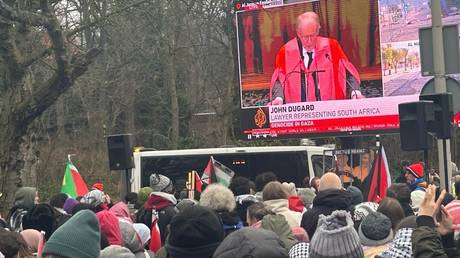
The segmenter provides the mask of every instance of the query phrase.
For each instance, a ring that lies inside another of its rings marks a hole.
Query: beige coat
[[[296,227],[300,226],[301,221],[302,217],[302,213],[289,210],[289,206],[288,201],[287,199],[274,199],[276,200],[272,200],[264,201],[264,203],[268,209],[272,210],[275,214],[279,214],[284,216],[291,228],[292,227]]]

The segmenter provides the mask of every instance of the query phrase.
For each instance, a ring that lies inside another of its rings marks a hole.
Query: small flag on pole
[[[209,161],[205,169],[201,178],[201,181],[204,183],[209,184],[217,182],[227,187],[230,183],[231,180],[235,173],[230,169],[221,163],[216,160],[211,156]]]
[[[88,188],[86,184],[80,174],[77,168],[72,164],[70,160],[67,163],[63,180],[61,190],[62,193],[67,193],[70,197],[75,198],[78,196],[84,196],[87,192],[88,194]]]

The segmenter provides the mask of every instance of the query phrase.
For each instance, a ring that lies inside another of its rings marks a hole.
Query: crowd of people
[[[0,217],[0,257],[13,258],[20,257],[72,258],[115,257],[224,258],[253,257],[269,258],[334,257],[460,257],[460,175],[455,176],[455,191],[453,195],[436,186],[436,177],[430,177],[432,182],[424,181],[424,165],[416,163],[406,167],[402,183],[394,183],[388,188],[387,195],[377,203],[367,201],[359,187],[353,186],[345,187],[337,173],[327,172],[319,178],[305,179],[301,187],[289,182],[279,182],[275,174],[268,172],[258,175],[254,182],[244,177],[234,177],[228,187],[218,184],[208,185],[199,196],[199,200],[183,198],[175,191],[173,181],[165,175],[155,174],[150,175],[150,186],[141,188],[137,193],[128,193],[123,200],[114,204],[104,192],[104,186],[98,182],[86,195],[74,199],[62,193],[56,194],[46,203],[40,202],[35,187],[22,187],[16,191],[14,205],[4,219]]]

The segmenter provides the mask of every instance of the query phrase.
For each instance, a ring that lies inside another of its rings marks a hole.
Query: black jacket
[[[313,201],[313,207],[309,210],[304,213],[302,218],[301,225],[307,232],[310,240],[312,238],[317,227],[318,219],[320,214],[326,215],[330,215],[333,211],[338,210],[343,210],[350,211],[352,206],[350,193],[344,190],[326,190],[319,192],[316,196]]]
[[[218,216],[219,216],[222,221],[225,233],[225,237],[226,236],[235,231],[244,227],[243,223],[238,215],[239,214],[235,211],[231,212],[225,211],[217,211]]]

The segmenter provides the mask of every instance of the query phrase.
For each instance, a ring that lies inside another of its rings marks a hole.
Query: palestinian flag
[[[78,169],[69,161],[68,160],[66,167],[64,176],[61,189],[61,192],[64,193],[68,194],[70,197],[75,198],[78,196],[84,196],[87,192],[88,194],[88,189],[86,184],[78,171]]]
[[[211,156],[209,161],[205,169],[201,178],[201,181],[207,184],[215,183],[216,182],[221,184],[227,187],[230,183],[231,180],[235,173],[230,169],[221,163],[216,160]]]
[[[383,146],[379,147],[377,154],[369,174],[366,178],[363,184],[363,190],[364,198],[368,201],[374,202],[378,202],[386,196],[387,190],[391,183],[391,178],[387,158]]]

